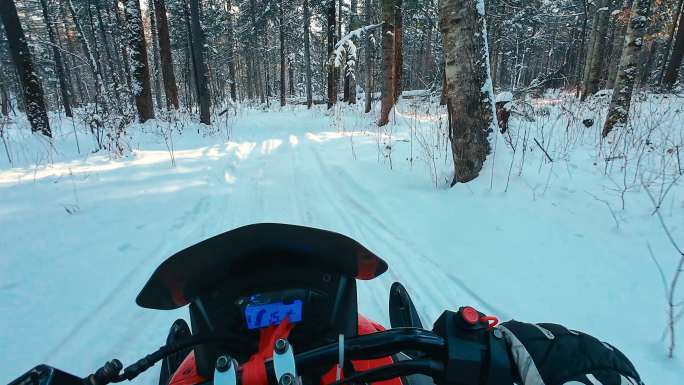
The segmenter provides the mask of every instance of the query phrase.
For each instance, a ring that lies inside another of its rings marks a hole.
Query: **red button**
[[[479,320],[479,314],[475,308],[467,306],[462,308],[461,313],[462,317],[466,323],[473,325],[477,324]]]

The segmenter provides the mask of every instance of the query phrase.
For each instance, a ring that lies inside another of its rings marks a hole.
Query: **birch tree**
[[[493,94],[489,70],[489,60],[486,37],[487,37],[483,0],[439,0],[440,16],[440,28],[443,36],[445,65],[446,94],[449,117],[449,131],[455,172],[451,185],[461,182],[467,182],[477,177],[490,151],[488,137],[494,123]]]
[[[646,29],[647,21],[650,5],[650,0],[634,0],[631,11],[631,14],[626,34],[625,42],[622,52],[614,89],[602,134],[604,138],[616,127],[621,127],[627,124],[634,86],[639,73],[640,55],[643,44],[643,36]]]
[[[395,51],[396,47],[394,39],[395,29],[395,0],[381,0],[383,25],[382,26],[382,74],[383,72],[381,95],[381,108],[378,126],[385,126],[389,121],[389,114],[394,104],[395,96],[395,78],[396,74],[395,69],[396,60]]]

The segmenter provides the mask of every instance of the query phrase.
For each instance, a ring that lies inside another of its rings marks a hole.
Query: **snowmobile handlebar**
[[[375,382],[415,374],[423,374],[432,377],[435,383],[441,385],[512,385],[514,373],[511,368],[508,351],[500,330],[493,328],[497,321],[490,323],[494,317],[488,317],[470,307],[461,307],[458,312],[445,311],[435,323],[432,331],[411,327],[391,329],[371,334],[354,337],[293,355],[293,365],[299,374],[305,376],[336,365],[344,366],[345,361],[376,359],[395,355],[402,352],[410,352],[407,360],[396,361],[391,364],[358,373],[338,381],[331,385],[341,385],[352,382]],[[235,339],[218,336],[202,336],[196,335],[165,346],[124,369],[118,360],[112,360],[85,379],[86,385],[104,385],[133,379],[165,357],[189,347],[211,342],[235,342]],[[282,384],[282,378],[278,377],[274,358],[264,361],[269,384]],[[241,385],[242,369],[238,365],[235,369],[235,379],[230,384]],[[234,362],[230,357],[224,356],[224,362]]]
[[[337,381],[330,385],[343,385],[349,383],[371,383],[414,374],[422,374],[432,377],[436,385],[513,385],[515,375],[510,362],[508,350],[501,331],[493,327],[492,317],[488,317],[466,306],[457,312],[445,311],[436,321],[432,331],[409,327],[397,328],[370,334],[353,337],[293,355],[290,348],[291,370],[289,381],[283,381],[289,372],[283,373],[282,356],[264,361],[269,384],[296,385],[296,375],[308,376],[321,374],[321,369],[330,368],[354,360],[368,360],[392,356],[405,351],[408,360],[393,360],[391,364],[356,373]],[[236,339],[213,335],[195,335],[164,346],[126,368],[116,359],[110,361],[93,373],[83,379],[41,364],[8,385],[105,385],[131,380],[169,355],[201,344],[221,342],[236,342]],[[234,360],[222,356],[217,360],[216,373],[227,372],[234,362],[232,381],[217,381],[214,377],[214,385],[248,385],[241,382],[243,372]],[[218,363],[223,358],[223,369]]]
[[[344,340],[344,358],[351,360],[367,360],[390,356],[406,350],[417,351],[437,360],[445,356],[446,340],[431,331],[415,328],[397,328],[371,334],[354,337]],[[86,378],[89,385],[105,385],[133,379],[156,363],[169,355],[187,348],[206,343],[227,342],[235,342],[234,338],[211,335],[207,336],[197,335],[164,346],[124,369],[118,360],[111,360]],[[304,373],[314,369],[334,365],[338,363],[340,343],[333,343],[294,355],[296,367]],[[274,380],[273,373],[273,359],[268,359],[265,363],[270,380]],[[238,368],[238,382],[242,368]]]

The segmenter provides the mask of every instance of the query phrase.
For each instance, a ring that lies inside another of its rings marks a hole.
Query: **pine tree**
[[[198,0],[190,0],[191,37],[192,45],[192,53],[195,71],[195,75],[198,101],[200,106],[200,122],[209,125],[211,124],[210,111],[210,96],[208,88],[208,68],[205,60],[204,47],[204,33],[200,25],[200,13]]]
[[[131,73],[133,78],[132,85],[132,89],[138,113],[138,118],[141,123],[154,118],[154,109],[152,97],[148,59],[139,0],[127,0],[126,7],[126,19],[128,31]]]

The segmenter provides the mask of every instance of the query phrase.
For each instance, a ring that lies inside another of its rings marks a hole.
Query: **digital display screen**
[[[252,330],[278,325],[287,317],[289,322],[294,323],[302,321],[302,312],[303,304],[302,300],[294,300],[292,303],[276,302],[265,304],[250,304],[246,306],[244,310],[248,329]]]

